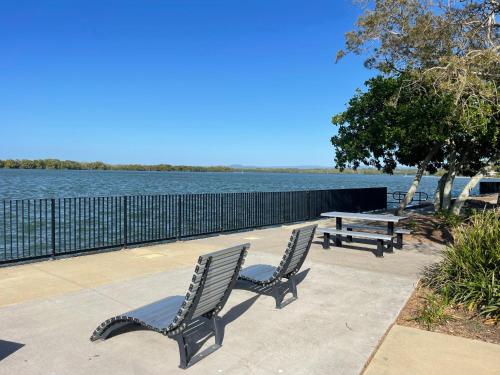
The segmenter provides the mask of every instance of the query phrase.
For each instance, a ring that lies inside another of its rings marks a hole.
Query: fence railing
[[[479,193],[482,194],[487,194],[500,193],[500,181],[481,181],[479,185]]]
[[[406,196],[406,192],[400,191],[396,191],[392,192],[387,192],[388,199],[387,203],[390,204],[397,204],[401,202],[405,197]],[[418,205],[428,201],[429,197],[427,193],[419,191],[416,191],[410,203],[411,204],[416,204]]]
[[[8,200],[0,201],[0,264],[110,248],[205,235],[307,220],[318,218],[320,213],[333,210],[354,211],[365,211],[387,208],[386,188],[366,188],[362,189],[346,189],[276,192],[225,193],[127,196]]]

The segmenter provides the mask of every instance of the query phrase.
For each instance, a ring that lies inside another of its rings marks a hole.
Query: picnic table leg
[[[379,257],[383,257],[384,247],[383,240],[377,240],[377,245],[376,256]]]
[[[352,242],[352,236],[347,236],[346,238],[347,242]],[[348,226],[347,231],[352,231],[353,229],[354,228],[349,228]]]
[[[329,248],[330,240],[330,234],[325,232],[323,236],[323,249],[327,249]]]
[[[387,234],[393,236],[394,234],[394,222],[388,222]],[[387,251],[389,252],[393,252],[393,240],[391,239],[387,246]]]
[[[394,233],[394,222],[388,222],[387,234],[392,236]]]
[[[340,234],[336,234],[335,239],[335,246],[341,247],[342,245],[342,238]],[[336,229],[338,230],[342,230],[342,219],[341,217],[337,217],[336,220]]]
[[[396,235],[397,239],[396,248],[398,249],[402,249],[403,245],[403,234],[401,233],[397,233]]]

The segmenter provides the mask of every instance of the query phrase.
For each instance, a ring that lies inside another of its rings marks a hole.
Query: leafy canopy
[[[453,122],[452,99],[430,94],[419,86],[406,85],[404,76],[394,78],[378,76],[366,81],[367,92],[358,91],[349,102],[347,110],[332,117],[333,124],[339,126],[338,133],[331,140],[336,149],[336,163],[338,168],[357,168],[362,164],[373,166],[392,174],[398,163],[407,166],[417,166],[424,159],[432,145],[444,143],[449,136]],[[442,164],[444,154],[437,151],[432,161],[426,168],[432,173]]]
[[[477,126],[475,120],[479,110],[485,110],[483,117],[499,110],[499,102],[498,87],[500,83],[500,29],[495,20],[495,13],[500,10],[499,0],[445,0],[376,0],[374,1],[359,1],[364,11],[357,21],[356,29],[347,33],[345,50],[340,50],[337,54],[337,61],[348,52],[368,55],[364,66],[377,69],[384,74],[391,75],[405,74],[415,85],[420,84],[424,87],[433,89],[434,93],[445,98],[451,97],[456,107],[454,109],[462,119],[462,125]]]

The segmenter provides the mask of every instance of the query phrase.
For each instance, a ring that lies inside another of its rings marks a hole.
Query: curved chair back
[[[244,244],[204,255],[199,257],[188,293],[182,306],[173,322],[176,325],[180,324],[184,319],[188,320],[204,315],[212,315],[218,313],[224,306],[235,283],[250,244]]]
[[[312,225],[293,230],[287,248],[279,266],[277,268],[275,274],[275,278],[282,278],[297,273],[301,267],[309,251],[317,225]]]

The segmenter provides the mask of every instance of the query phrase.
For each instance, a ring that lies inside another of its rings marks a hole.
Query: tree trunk
[[[459,215],[464,204],[468,198],[470,194],[470,192],[479,182],[486,173],[494,167],[488,166],[482,169],[475,175],[471,179],[465,186],[460,194],[455,201],[451,209],[451,212],[456,215]]]
[[[442,210],[450,210],[452,189],[456,173],[456,161],[455,156],[453,153],[449,162],[449,167],[446,180],[444,182],[442,193]]]
[[[412,200],[417,188],[426,169],[430,161],[439,149],[439,145],[435,144],[432,148],[428,153],[425,158],[420,164],[416,174],[409,188],[407,193],[404,198],[401,202],[398,208],[395,213],[397,215],[401,215],[406,207]]]
[[[442,209],[442,197],[444,181],[445,181],[447,177],[447,173],[444,173],[438,181],[434,196],[434,208],[436,212]]]

